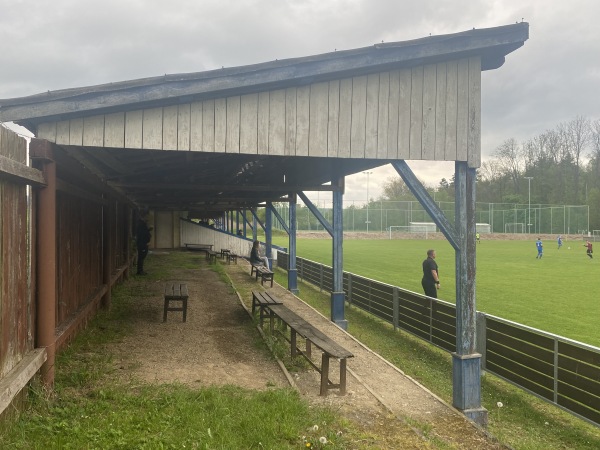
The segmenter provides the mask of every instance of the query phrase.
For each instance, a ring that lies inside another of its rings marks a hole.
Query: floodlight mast
[[[528,224],[527,222],[528,230],[528,234],[531,234],[530,228],[531,226],[531,212],[530,208],[531,202],[531,181],[534,177],[523,177],[528,180]]]
[[[374,172],[370,171],[369,171],[362,172],[367,175],[367,193],[366,222],[366,231],[368,234],[369,230],[369,222],[370,224],[369,217],[369,176]]]

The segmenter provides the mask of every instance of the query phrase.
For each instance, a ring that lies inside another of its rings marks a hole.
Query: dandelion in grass
[[[318,425],[314,424],[316,425],[313,425],[312,430],[314,431],[318,431],[319,428]]]
[[[323,436],[319,438],[319,442],[322,444],[326,444],[327,442],[327,441],[326,437]]]
[[[499,419],[500,411],[500,409],[504,406],[502,402],[498,401],[496,405],[497,405],[498,409],[497,415],[497,419]]]
[[[312,448],[312,444],[310,442],[306,442],[305,447],[308,448]]]

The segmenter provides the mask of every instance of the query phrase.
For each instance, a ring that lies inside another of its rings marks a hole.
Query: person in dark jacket
[[[423,267],[423,271],[422,286],[426,295],[433,298],[437,298],[437,291],[440,287],[440,283],[438,271],[438,266],[435,260],[436,256],[435,250],[431,249],[427,251],[427,259],[424,260],[422,265]]]
[[[149,228],[144,218],[140,217],[138,220],[136,235],[136,243],[138,256],[137,261],[137,275],[146,275],[146,272],[144,270],[144,261],[148,253],[148,245],[151,239],[151,232],[152,228]]]

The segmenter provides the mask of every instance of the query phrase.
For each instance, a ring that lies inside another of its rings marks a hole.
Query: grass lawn
[[[477,279],[476,290],[477,310],[542,330],[596,346],[600,346],[600,333],[597,323],[600,312],[598,293],[600,286],[600,262],[587,258],[582,241],[565,242],[561,250],[557,250],[554,240],[545,242],[544,258],[536,259],[537,252],[533,237],[531,241],[482,241],[477,247]],[[455,252],[446,241],[404,240],[344,240],[344,270],[416,292],[421,293],[422,262],[425,258],[427,249],[436,248],[441,281],[440,298],[455,304]],[[297,239],[297,256],[331,265],[332,241],[325,239]],[[288,243],[286,237],[274,237],[274,243],[286,247]]]

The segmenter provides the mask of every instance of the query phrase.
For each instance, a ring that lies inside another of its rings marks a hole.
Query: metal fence
[[[589,422],[600,425],[600,348],[592,346],[483,313],[477,312],[477,349],[482,355],[481,362],[483,369]],[[456,307],[452,304],[344,271],[344,289],[347,303],[371,314],[443,349],[452,352],[456,350]],[[326,291],[332,291],[332,267],[298,257],[296,262],[298,277]],[[278,252],[278,266],[287,270],[289,261],[287,253]]]
[[[563,205],[492,203],[477,202],[475,214],[477,223],[489,224],[491,233],[517,233],[558,234],[578,234],[589,231],[589,205]],[[365,204],[344,203],[343,216],[343,226],[345,231],[362,231],[385,232],[392,226],[408,226],[413,222],[432,222],[431,218],[418,201],[370,201],[368,209]],[[307,207],[299,205],[296,213],[298,230],[323,230],[322,226]],[[453,202],[439,202],[435,202],[450,221],[454,220],[455,209]],[[317,206],[326,219],[332,218],[332,203],[320,201]],[[288,217],[288,205],[278,203],[276,207],[281,217]],[[276,221],[274,225],[278,228],[282,226]]]

